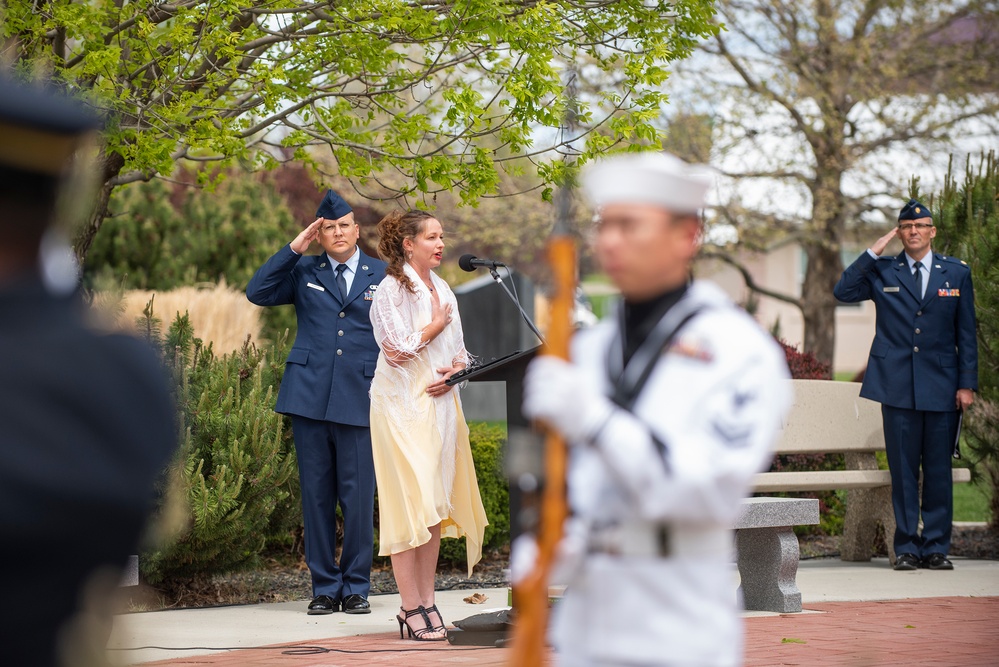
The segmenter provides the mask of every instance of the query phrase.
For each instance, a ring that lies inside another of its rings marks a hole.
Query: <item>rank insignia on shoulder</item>
[[[960,260],[960,263],[963,265],[967,266],[967,262],[963,260]]]
[[[713,355],[710,350],[695,341],[683,340],[678,340],[671,344],[666,352],[670,354],[675,354],[707,363],[713,362]]]
[[[960,297],[960,289],[938,289],[938,297]]]

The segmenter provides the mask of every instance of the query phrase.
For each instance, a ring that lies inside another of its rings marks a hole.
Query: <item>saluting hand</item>
[[[308,249],[312,242],[318,238],[320,226],[324,222],[324,218],[320,217],[303,230],[290,244],[290,248],[295,252],[299,254],[304,254]]]
[[[872,252],[878,256],[882,254],[890,242],[897,237],[899,228],[897,226],[892,228],[892,230],[877,240],[870,248]]]

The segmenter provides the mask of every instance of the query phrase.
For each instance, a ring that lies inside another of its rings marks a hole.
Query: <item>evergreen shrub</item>
[[[929,200],[938,232],[933,242],[934,251],[966,260],[971,270],[974,287],[977,324],[979,383],[976,399],[965,416],[963,435],[964,444],[963,453],[972,470],[973,482],[980,485],[990,497],[990,527],[999,532],[999,221],[999,156],[993,151],[976,157],[969,155],[961,182],[949,171],[942,194]],[[913,183],[912,196],[920,194]]]
[[[215,283],[222,275],[230,285],[244,287],[254,272],[264,261],[301,231],[281,197],[270,187],[251,177],[233,177],[225,180],[212,192],[181,184],[169,184],[159,180],[135,184],[115,191],[111,204],[114,216],[106,220],[89,251],[85,271],[87,278],[104,272],[127,280],[127,287],[133,289],[165,290],[201,282]]]
[[[282,373],[284,340],[260,350],[247,342],[240,351],[218,357],[194,335],[187,315],[178,315],[162,341],[150,307],[139,326],[150,338],[161,343],[166,362],[176,380],[181,447],[170,472],[172,486],[182,498],[180,514],[185,517],[172,540],[140,555],[141,571],[147,582],[168,590],[218,574],[254,567],[270,539],[283,540],[300,521],[296,463],[291,435],[282,415],[273,412],[274,394]]]
[[[283,198],[270,183],[247,174],[234,174],[211,191],[180,183],[168,183],[158,180],[116,189],[110,207],[114,215],[105,221],[88,253],[84,276],[88,284],[121,284],[127,289],[163,291],[199,283],[217,283],[222,276],[228,284],[242,290],[257,269],[272,255],[301,231],[301,221],[296,222]],[[294,334],[296,327],[293,306],[265,308],[263,338],[276,341],[287,328]],[[195,176],[182,173],[181,178]]]

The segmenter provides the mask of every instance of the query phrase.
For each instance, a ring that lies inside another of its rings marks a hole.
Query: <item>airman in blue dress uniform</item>
[[[246,291],[249,301],[262,306],[295,304],[298,325],[297,337],[288,357],[275,411],[291,416],[298,462],[304,519],[306,560],[312,576],[313,595],[308,614],[327,614],[341,610],[353,614],[370,613],[368,598],[373,547],[373,522],[375,482],[369,425],[369,391],[379,353],[368,314],[376,289],[385,275],[385,263],[362,252],[357,245],[359,231],[350,206],[336,193],[329,189],[317,212],[317,219],[267,261],[249,281]],[[337,564],[336,509],[339,503],[343,517],[344,528],[341,558]],[[325,250],[321,255],[303,255],[314,240]]]
[[[900,211],[898,226],[877,241],[844,271],[833,292],[843,302],[875,301],[876,331],[860,395],[881,403],[896,525],[894,538],[895,570],[933,569],[946,570],[954,568],[948,557],[953,513],[951,462],[961,411],[972,404],[977,386],[977,347],[973,285],[970,270],[964,261],[932,252],[930,243],[937,233],[929,209],[912,198]],[[904,252],[892,257],[882,256],[888,244],[896,237],[902,241]],[[920,499],[919,475],[922,468],[923,486]]]

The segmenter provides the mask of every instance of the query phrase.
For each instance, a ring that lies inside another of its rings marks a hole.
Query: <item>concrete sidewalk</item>
[[[885,558],[865,563],[847,563],[834,558],[802,561],[797,578],[805,610],[798,614],[746,613],[746,665],[923,665],[999,665],[999,562],[954,558],[954,572],[893,572]],[[217,667],[284,664],[311,667],[338,665],[504,665],[509,653],[501,649],[482,649],[400,640],[394,616],[400,607],[397,594],[371,597],[372,614],[308,616],[305,612],[307,601],[124,614],[116,617],[109,645],[112,664],[121,665],[154,662],[163,665],[213,665]],[[506,606],[507,589],[439,592],[437,602],[447,622]],[[462,601],[477,591],[488,597],[484,604],[472,605]],[[289,643],[317,647],[287,652]]]

